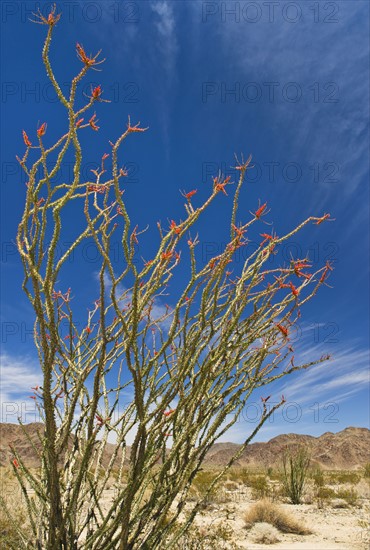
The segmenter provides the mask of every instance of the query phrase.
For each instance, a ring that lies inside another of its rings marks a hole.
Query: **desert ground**
[[[227,472],[210,493],[195,520],[190,532],[178,544],[177,550],[255,550],[268,547],[284,550],[368,550],[370,546],[370,493],[369,430],[362,428],[349,428],[336,434],[327,433],[317,438],[292,434],[280,436],[266,443],[252,444],[246,455]],[[31,469],[37,468],[31,445],[21,437],[18,429],[10,425],[0,425],[3,436],[0,447],[0,493],[10,507],[15,518],[27,523],[24,504],[13,469],[9,464],[8,442],[14,442],[27,459]],[[300,504],[293,504],[284,486],[284,477],[281,465],[281,453],[287,442],[300,443],[302,438],[311,445],[311,462],[307,470]],[[184,509],[177,521],[183,523],[196,502],[206,495],[212,481],[235,450],[235,444],[216,444],[205,461],[204,467],[195,478]],[[7,543],[14,536],[11,523],[0,505],[0,549],[18,548]],[[121,487],[117,485],[117,477],[113,474],[102,497],[102,508],[107,508]]]
[[[320,491],[312,480],[307,481],[302,504],[296,505],[289,504],[287,498],[278,494],[279,483],[260,474],[250,475],[250,482],[245,479],[245,470],[240,473],[243,480],[238,480],[238,470],[231,474],[233,481],[225,481],[218,487],[196,519],[190,536],[179,546],[179,550],[195,549],[204,550],[239,550],[244,549],[255,550],[269,547],[283,550],[351,550],[370,549],[370,482],[362,477],[353,477],[352,482],[337,483],[340,473],[326,474],[325,490]],[[312,533],[306,534],[284,533],[259,521],[251,527],[246,525],[245,516],[254,505],[261,502],[268,507],[272,504],[279,510],[285,512],[289,520]],[[261,490],[260,486],[253,488],[256,479],[267,479],[267,490]],[[202,492],[202,486],[198,483],[198,494]],[[185,520],[186,511],[179,520]],[[316,496],[321,492],[323,498]],[[276,494],[272,497],[271,489]],[[192,503],[188,502],[189,511]],[[267,497],[260,496],[267,493]]]
[[[324,484],[319,487],[312,478],[307,480],[301,505],[290,504],[288,498],[283,495],[279,481],[262,472],[250,471],[244,468],[233,470],[224,481],[218,485],[196,518],[190,534],[178,545],[178,550],[239,550],[244,549],[255,550],[268,547],[284,550],[367,550],[370,546],[370,489],[369,478],[364,477],[360,472],[324,472]],[[257,521],[252,525],[246,524],[245,518],[247,513],[256,506],[256,502],[268,507],[273,506],[286,513],[288,528],[290,522],[304,531],[310,531],[306,534],[286,533],[266,522]],[[20,497],[15,480],[11,480],[8,469],[1,468],[1,485],[7,501],[11,501],[19,514],[22,508],[17,501]],[[194,490],[179,521],[184,521],[196,498],[201,496],[211,477],[217,472],[213,470],[201,472],[196,480]],[[7,528],[0,512],[0,547],[6,549]],[[111,487],[105,492],[102,505],[107,506],[116,493],[115,481],[112,477]]]
[[[230,501],[223,503],[209,505],[196,519],[196,524],[199,529],[199,533],[205,537],[214,530],[219,532],[219,541],[223,548],[247,549],[252,550],[262,549],[268,546],[278,549],[291,550],[333,550],[368,549],[370,545],[370,498],[364,498],[355,506],[349,506],[339,500],[325,503],[321,509],[316,502],[309,504],[294,505],[285,503],[278,503],[279,507],[284,510],[299,523],[311,530],[313,534],[301,535],[283,533],[277,530],[276,535],[278,542],[272,543],[268,527],[264,523],[262,528],[258,530],[258,524],[248,530],[243,519],[248,510],[252,507],[255,501],[251,498],[249,490],[239,492],[230,492]],[[226,540],[222,541],[223,536]]]

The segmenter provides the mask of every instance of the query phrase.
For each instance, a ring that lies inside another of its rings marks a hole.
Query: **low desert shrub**
[[[361,477],[359,473],[353,472],[338,472],[334,474],[331,474],[331,482],[337,484],[356,484],[360,481]]]
[[[230,471],[228,475],[229,480],[238,482],[245,485],[249,485],[251,478],[256,474],[247,468],[237,468],[230,470]]]
[[[268,523],[263,522],[259,523],[256,523],[252,528],[250,532],[250,538],[254,543],[265,544],[274,544],[280,541],[279,536],[278,538],[279,532],[275,527]]]
[[[310,472],[310,476],[313,481],[316,488],[322,487],[325,485],[325,481],[323,471],[318,467],[316,468]]]
[[[0,476],[0,548],[4,550],[19,550],[31,535],[31,531],[27,517],[27,512],[23,497],[12,473],[6,469],[2,469]]]
[[[193,526],[186,535],[183,536],[178,542],[177,550],[215,550],[215,548],[218,550],[243,550],[232,541],[233,533],[232,529],[227,525],[220,523],[206,527]]]
[[[315,499],[317,503],[318,508],[320,509],[324,508],[325,505],[330,503],[332,499],[337,497],[335,490],[331,488],[324,485],[324,486],[317,487],[315,493]]]
[[[26,515],[24,511],[20,511],[16,514],[10,517],[4,512],[4,509],[0,509],[0,548],[4,549],[13,550],[17,550],[22,547],[23,540],[19,532],[20,525],[22,525],[26,519]]]
[[[212,482],[218,474],[219,472],[202,470],[196,475],[194,479],[191,487],[193,495],[198,497],[204,498]],[[220,491],[220,485],[218,482],[207,497],[207,503],[217,500],[217,496]]]
[[[267,480],[265,476],[257,476],[250,479],[247,484],[252,490],[252,498],[258,500],[270,496],[270,487]]]
[[[356,506],[358,503],[358,499],[359,495],[358,495],[357,491],[352,488],[350,489],[341,489],[336,491],[336,497],[345,501],[351,506]]]
[[[365,464],[363,472],[363,476],[366,478],[370,478],[370,462],[369,462]]]
[[[302,524],[291,515],[281,508],[281,507],[267,499],[260,500],[262,501],[257,502],[250,507],[244,516],[244,520],[247,528],[251,528],[254,524],[263,522],[275,526],[281,533],[290,533],[302,535],[310,534],[311,532],[306,526]]]

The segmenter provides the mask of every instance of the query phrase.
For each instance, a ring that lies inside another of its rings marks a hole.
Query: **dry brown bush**
[[[310,534],[313,532],[302,524],[291,515],[285,511],[279,506],[267,499],[262,499],[251,506],[245,514],[244,519],[247,528],[251,528],[256,523],[264,522],[274,526],[281,532],[286,533],[290,533],[302,535]]]

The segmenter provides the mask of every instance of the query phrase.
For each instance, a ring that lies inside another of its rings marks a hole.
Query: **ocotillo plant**
[[[44,427],[41,447],[35,446],[42,466],[39,473],[30,470],[15,448],[13,469],[25,493],[33,539],[24,541],[24,548],[71,549],[97,549],[176,548],[177,541],[189,528],[207,495],[193,502],[185,520],[179,521],[192,482],[210,448],[236,421],[252,392],[282,377],[325,360],[327,356],[303,365],[294,365],[289,335],[300,314],[300,307],[317,293],[332,267],[328,264],[311,273],[308,259],[294,259],[287,265],[268,270],[268,262],[277,247],[309,223],[320,223],[330,218],[328,214],[307,219],[284,236],[262,233],[259,247],[250,254],[243,265],[235,266],[235,253],[247,244],[247,232],[267,214],[267,204],[258,206],[247,221],[238,221],[239,194],[251,159],[237,161],[236,169],[241,176],[233,188],[229,177],[215,176],[208,198],[197,206],[196,190],[184,190],[185,212],[183,221],[172,220],[166,229],[159,225],[158,247],[150,260],[138,265],[134,258],[141,231],[131,223],[123,194],[126,170],[120,166],[120,146],[127,138],[146,129],[129,121],[126,130],[110,145],[110,153],[104,155],[92,181],[83,180],[81,132],[98,131],[96,114],[88,115],[96,103],[103,100],[101,86],[95,87],[84,105],[77,105],[76,90],[87,73],[101,63],[99,53],[90,56],[79,43],[76,47],[82,69],[72,81],[68,98],[61,90],[48,57],[53,33],[60,16],[54,8],[46,19],[40,13],[36,20],[48,29],[41,57],[49,78],[66,113],[67,130],[56,142],[49,143],[46,122],[39,126],[35,136],[22,131],[26,150],[19,162],[27,175],[25,207],[16,237],[25,275],[23,288],[35,312],[34,338],[43,375],[42,384],[34,389]],[[67,271],[67,261],[80,246],[93,241],[100,254],[99,295],[80,329],[81,311],[71,289],[58,287]],[[222,252],[205,263],[198,260],[199,238],[192,238],[189,231],[212,203],[235,189],[229,225],[230,237]],[[170,282],[180,268],[180,245],[184,246],[189,259],[189,278],[171,307],[162,304],[160,296],[171,291]],[[80,205],[81,222],[73,224],[79,231],[70,247],[61,255],[57,252],[71,227],[68,216],[70,206]],[[266,403],[259,423],[213,483],[233,464],[267,419],[284,401],[269,409]],[[125,262],[122,270],[117,274],[112,259],[111,238],[119,234]],[[56,182],[65,159],[74,158],[72,181]],[[117,476],[114,499],[103,506],[102,497],[114,472]],[[122,393],[133,395],[131,403],[122,411]],[[113,454],[106,455],[108,438],[115,441]],[[126,454],[128,434],[134,434],[131,448]],[[62,324],[68,326],[67,336],[63,336]],[[27,485],[34,490],[33,498],[26,491]]]
[[[300,504],[302,497],[307,474],[310,463],[310,457],[311,455],[309,451],[306,447],[301,446],[295,449],[284,449],[282,460],[283,468],[283,483],[286,495],[288,496],[292,504]]]

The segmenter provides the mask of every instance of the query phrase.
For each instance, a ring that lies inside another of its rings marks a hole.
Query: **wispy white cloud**
[[[34,401],[28,397],[33,394],[31,388],[39,384],[42,376],[40,367],[29,356],[13,356],[3,352],[0,357],[0,386],[1,422],[17,422],[19,416],[26,422],[34,422],[40,420],[38,411]]]
[[[311,402],[315,399],[330,399],[338,402],[340,396],[342,401],[357,392],[363,390],[369,382],[369,373],[368,369],[369,361],[369,352],[366,350],[360,350],[353,348],[346,349],[337,349],[333,358],[329,363],[321,364],[317,365],[306,371],[300,373],[296,380],[292,382],[287,382],[282,386],[281,391],[287,395],[289,400],[298,400],[302,404]]]
[[[342,346],[337,348],[333,359],[329,363],[320,364],[298,373],[293,377],[289,376],[283,379],[283,383],[273,383],[270,388],[263,388],[263,395],[271,394],[269,405],[275,405],[279,400],[282,393],[288,401],[263,425],[255,440],[264,441],[282,433],[304,433],[314,435],[319,435],[325,431],[342,429],[348,426],[348,421],[343,415],[351,399],[369,387],[369,351],[365,349],[358,349],[354,346],[346,348]],[[221,437],[219,441],[231,441],[241,443],[248,437],[260,420],[264,409],[260,400],[262,390],[256,390],[243,409],[236,422],[225,435]],[[320,355],[320,346],[310,348],[305,341],[304,350],[297,359],[296,364],[312,360]]]
[[[254,103],[240,100],[240,124],[244,124],[252,109],[257,110],[262,103],[264,109],[260,111],[261,123],[268,125],[268,130],[277,142],[276,153],[280,158],[254,158],[256,162],[261,164],[266,161],[296,162],[311,169],[315,163],[321,167],[320,180],[309,195],[310,208],[321,210],[329,205],[338,212],[342,208],[348,208],[344,198],[356,193],[368,178],[368,143],[367,132],[369,81],[367,76],[359,80],[357,75],[363,72],[368,63],[368,45],[363,38],[368,35],[367,8],[361,1],[355,5],[341,1],[336,24],[318,24],[307,14],[308,6],[302,5],[303,16],[294,24],[286,22],[277,7],[273,22],[268,23],[268,9],[261,6],[261,20],[254,24],[248,23],[240,8],[239,18],[232,14],[237,10],[234,2],[224,2],[222,7],[218,6],[204,24],[207,38],[211,36],[220,44],[219,48],[222,61],[221,67],[228,66],[229,70],[222,73],[223,79],[230,90],[237,84],[241,86],[250,83],[262,91],[261,101]],[[368,205],[363,200],[354,219],[358,225],[358,216],[368,219]],[[325,163],[335,163],[339,171],[332,177],[326,177]],[[289,185],[292,204],[301,191]],[[295,102],[288,100],[289,94],[297,92],[299,99]],[[195,13],[194,24],[200,21],[199,13]],[[222,10],[230,15],[222,16]],[[196,2],[191,2],[196,11]],[[274,98],[270,102],[270,91]],[[283,132],[282,138],[277,137]]]
[[[176,34],[176,24],[172,3],[166,0],[161,0],[150,4],[152,11],[157,15],[155,25],[159,41],[158,46],[162,56],[162,62],[169,78],[173,78],[174,74],[176,59],[178,48],[178,42]]]

